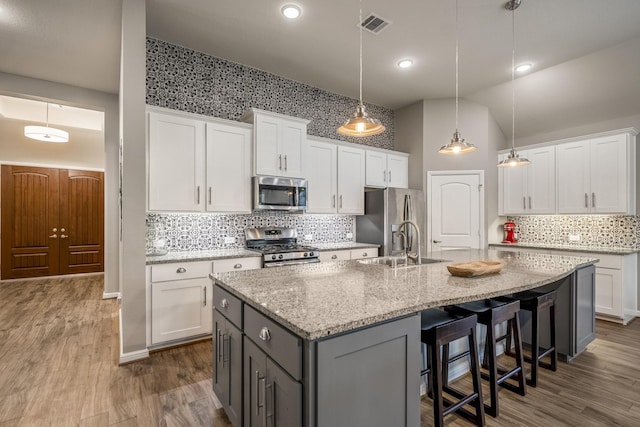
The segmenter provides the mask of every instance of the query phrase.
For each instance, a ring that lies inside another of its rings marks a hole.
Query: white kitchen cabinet
[[[556,185],[555,178],[556,174],[555,155],[555,146],[548,146],[526,150],[518,150],[520,156],[529,159],[531,163],[525,166],[504,168],[499,168],[499,189],[502,208],[500,214],[539,214],[556,213],[556,200],[555,193]],[[502,160],[507,154],[503,154],[498,159]]]
[[[211,334],[212,330],[212,318],[211,314],[212,302],[212,283],[208,276],[211,271],[211,262],[206,261],[202,262],[193,262],[162,264],[151,266],[151,345],[177,340],[181,340],[202,335]]]
[[[189,113],[149,111],[148,155],[148,211],[201,212],[224,212],[251,213],[251,128],[248,124],[216,119],[206,119]]]
[[[306,136],[308,120],[301,119],[252,108],[246,111],[241,120],[254,124],[254,172],[258,175],[266,175],[305,178],[306,142]]]
[[[309,192],[307,213],[329,213],[364,214],[364,208],[365,150],[349,145],[339,145],[328,140],[315,139],[309,139],[308,150],[308,157],[307,178],[309,182]]]
[[[148,207],[150,211],[166,211],[195,212],[203,210],[204,204],[204,182],[205,126],[204,121],[168,114],[150,112],[148,116]]]
[[[352,260],[378,257],[378,248],[364,248],[360,249],[353,249],[349,252],[351,252],[351,258]]]
[[[326,251],[319,251],[319,258],[321,262],[331,262],[347,260],[351,260],[351,250],[347,249],[342,250]]]
[[[557,145],[558,197],[558,213],[624,213],[633,214],[635,210],[635,168],[634,163],[635,149],[632,143],[630,134],[625,133],[594,138]]]
[[[206,123],[206,210],[213,212],[226,212],[251,213],[251,129],[237,126],[218,123]]]
[[[225,259],[219,259],[213,261],[213,273],[220,273],[224,272],[237,271],[257,269],[262,268],[262,259],[261,255],[256,257],[231,258]]]
[[[383,151],[370,150],[366,150],[366,186],[383,188],[387,187],[408,188],[408,156],[397,154],[387,153]]]

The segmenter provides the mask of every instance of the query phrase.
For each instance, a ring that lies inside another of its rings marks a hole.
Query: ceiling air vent
[[[362,28],[376,35],[380,34],[381,32],[391,24],[391,21],[385,19],[371,12],[367,17],[365,17],[361,23]]]

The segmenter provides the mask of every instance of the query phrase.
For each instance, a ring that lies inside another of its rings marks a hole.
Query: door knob
[[[49,238],[55,238],[53,239],[57,238],[57,234],[52,234],[54,235],[50,235]]]
[[[60,238],[63,239],[65,239],[70,236],[63,234],[61,234]]]

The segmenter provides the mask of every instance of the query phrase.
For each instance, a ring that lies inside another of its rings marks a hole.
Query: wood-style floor
[[[210,341],[154,353],[147,360],[123,366],[117,364],[119,353],[117,306],[116,300],[102,300],[102,275],[93,276],[0,282],[0,426],[210,426],[231,427],[211,388],[212,354]],[[500,418],[487,417],[487,426],[640,426],[640,320],[625,327],[599,321],[597,338],[584,353],[569,364],[561,363],[556,373],[542,370],[539,388],[529,388],[525,398],[503,389],[500,393]],[[432,407],[429,398],[422,399],[422,426],[432,425]],[[468,422],[451,415],[446,420],[447,426],[470,426]]]

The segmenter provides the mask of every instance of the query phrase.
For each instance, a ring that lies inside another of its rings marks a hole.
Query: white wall
[[[423,102],[420,101],[395,112],[395,134],[394,149],[398,151],[409,153],[409,188],[416,189],[423,189],[423,119]]]
[[[12,96],[23,96],[47,100],[57,100],[67,105],[103,111],[105,115],[104,149],[105,189],[105,276],[104,291],[105,295],[111,295],[118,292],[118,214],[117,205],[118,183],[118,100],[117,95],[105,93],[67,85],[0,72],[0,94]]]

